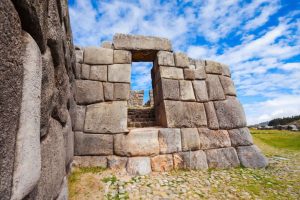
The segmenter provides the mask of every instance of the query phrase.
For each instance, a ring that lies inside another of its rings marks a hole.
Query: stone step
[[[135,127],[139,128],[146,127],[152,127],[156,125],[156,122],[154,121],[152,122],[128,122],[128,127]]]
[[[128,127],[149,127],[154,126],[156,125],[155,118],[155,113],[153,108],[144,108],[142,109],[128,109]]]

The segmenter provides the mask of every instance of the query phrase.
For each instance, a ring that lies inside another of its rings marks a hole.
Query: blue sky
[[[75,44],[82,46],[99,46],[103,40],[111,40],[114,33],[127,33],[160,36],[168,38],[172,41],[174,50],[187,53],[190,57],[204,59],[212,59],[230,65],[233,79],[237,88],[238,96],[244,106],[249,124],[265,121],[278,117],[300,115],[300,2],[296,0],[246,0],[242,1],[234,0],[219,1],[215,0],[176,0],[169,1],[149,0],[69,0],[70,17]],[[141,63],[133,65],[133,71],[132,84],[134,89],[149,89],[151,83],[150,71],[151,65]]]

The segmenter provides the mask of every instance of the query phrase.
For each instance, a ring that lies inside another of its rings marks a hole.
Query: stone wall
[[[78,126],[75,135],[75,161],[78,166],[94,165],[113,168],[124,168],[131,174],[146,174],[152,171],[166,171],[176,168],[203,169],[212,168],[227,168],[240,166],[249,167],[263,167],[267,165],[267,160],[253,143],[250,133],[246,126],[245,115],[241,104],[237,99],[234,85],[230,77],[230,71],[227,65],[207,60],[195,60],[182,53],[173,53],[170,41],[162,38],[116,34],[112,43],[106,43],[97,48],[87,48],[77,51],[78,59],[76,84],[77,88],[76,100],[78,105],[77,121],[74,127]],[[138,128],[127,130],[127,102],[129,95],[129,90],[131,61],[151,61],[155,64],[151,72],[156,122],[159,127]],[[102,75],[94,75],[95,71]],[[91,77],[102,77],[96,79]]]
[[[142,107],[144,104],[144,90],[131,90],[130,93],[129,101],[128,102],[128,106],[131,107]]]
[[[0,91],[0,109],[1,113],[0,120],[0,126],[2,131],[0,135],[1,154],[0,163],[0,199],[67,199],[66,186],[66,175],[73,156],[73,137],[71,116],[75,113],[75,101],[73,97],[73,84],[74,80],[73,71],[75,67],[75,53],[72,42],[72,37],[66,0],[47,0],[43,1],[21,0],[2,0],[0,4],[0,64]]]

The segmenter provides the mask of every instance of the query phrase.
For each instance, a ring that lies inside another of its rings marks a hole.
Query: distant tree
[[[268,125],[271,126],[282,125],[286,125],[294,121],[299,120],[300,120],[300,115],[296,116],[288,117],[281,118],[277,118],[270,121],[269,121]]]

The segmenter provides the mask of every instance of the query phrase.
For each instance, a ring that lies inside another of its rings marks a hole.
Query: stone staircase
[[[128,111],[128,127],[134,127],[138,128],[145,127],[151,127],[156,125],[155,119],[155,115],[154,108],[129,108]]]

